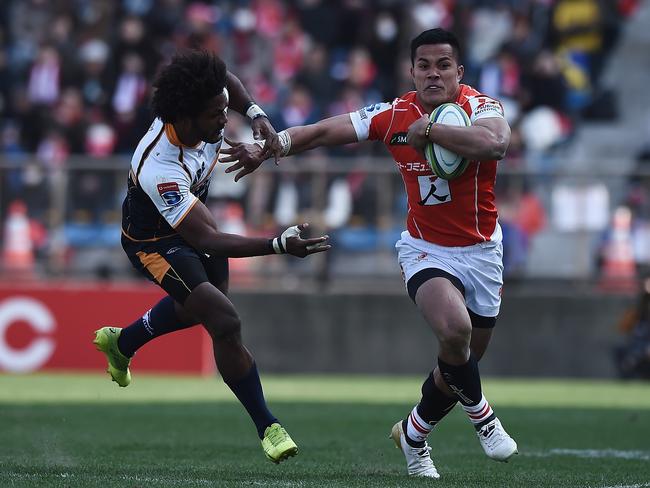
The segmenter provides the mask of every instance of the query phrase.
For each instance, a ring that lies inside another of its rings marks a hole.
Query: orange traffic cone
[[[602,289],[607,291],[634,292],[637,287],[637,280],[631,231],[632,217],[629,207],[620,206],[615,210],[612,223],[612,230],[609,241],[605,247],[603,257],[603,266],[600,284]]]
[[[3,252],[2,255],[3,271],[13,277],[30,277],[34,270],[34,263],[33,244],[31,234],[30,222],[27,213],[27,208],[23,201],[17,200],[11,203],[8,209],[8,214],[4,226]]]

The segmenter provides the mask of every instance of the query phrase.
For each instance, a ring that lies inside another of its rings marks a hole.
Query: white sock
[[[470,406],[462,405],[463,409],[464,409],[468,416],[470,421],[475,425],[479,424],[485,420],[494,413],[486,399],[483,394],[480,401],[476,406]]]
[[[420,417],[417,411],[417,406],[413,408],[406,421],[407,425],[407,430],[406,435],[412,440],[416,442],[422,442],[426,441],[428,434],[432,431],[433,427]]]

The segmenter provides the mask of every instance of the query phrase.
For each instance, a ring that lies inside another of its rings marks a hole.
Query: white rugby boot
[[[441,478],[437,471],[430,456],[431,449],[425,441],[424,447],[411,447],[406,441],[402,426],[402,421],[400,420],[393,426],[390,437],[392,438],[398,448],[402,451],[405,456],[407,464],[407,471],[410,476],[427,477],[437,479]]]
[[[477,431],[477,435],[485,453],[490,458],[499,461],[506,462],[512,456],[518,452],[516,443],[505,430],[501,424],[498,418],[495,417],[492,421],[484,425]]]

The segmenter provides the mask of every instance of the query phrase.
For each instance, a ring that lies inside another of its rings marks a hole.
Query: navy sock
[[[131,358],[139,348],[154,338],[164,334],[189,327],[194,324],[185,324],[179,321],[174,308],[174,301],[170,296],[166,296],[140,318],[127,327],[123,328],[118,341],[118,346],[123,355]]]
[[[426,421],[431,425],[434,426],[452,410],[454,405],[457,403],[457,399],[449,397],[439,389],[434,380],[433,371],[425,381],[422,386],[422,397],[420,402],[417,406],[417,411],[421,418]]]
[[[254,362],[249,372],[241,379],[234,382],[226,382],[227,385],[233,392],[245,408],[256,426],[259,438],[263,438],[265,429],[272,424],[278,422],[269,410],[266,404],[263,393],[262,387],[257,368]]]
[[[417,414],[421,419],[433,427],[452,410],[453,406],[457,403],[457,400],[446,395],[438,388],[434,381],[433,372],[431,372],[425,381],[422,386],[422,397],[418,405],[416,406]],[[417,441],[409,436],[408,418],[404,420],[402,425],[406,442],[412,447],[424,447],[425,441]]]
[[[459,401],[466,406],[475,406],[482,400],[482,393],[480,377],[478,367],[478,363],[473,355],[470,355],[468,362],[459,366],[450,365],[438,358],[438,363],[441,374],[446,383],[457,396]]]

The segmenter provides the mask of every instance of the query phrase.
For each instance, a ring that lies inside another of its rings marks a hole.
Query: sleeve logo
[[[179,185],[175,182],[167,182],[163,183],[159,183],[157,186],[157,189],[161,197],[167,205],[173,206],[178,204],[183,198],[180,192]]]
[[[479,98],[478,103],[473,113],[476,115],[487,113],[494,113],[503,116],[504,112],[501,103],[495,100],[483,98]]]
[[[369,113],[373,112],[373,111],[377,110],[381,107],[381,103],[377,103],[368,106],[364,108],[365,111]]]

